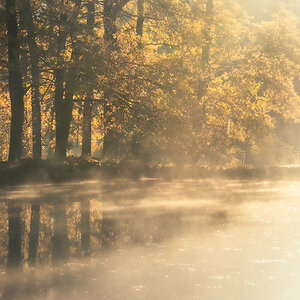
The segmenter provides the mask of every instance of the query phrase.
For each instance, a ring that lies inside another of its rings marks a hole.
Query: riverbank
[[[48,160],[37,161],[31,160],[24,160],[13,163],[4,162],[0,163],[0,186],[31,183],[65,182],[70,181],[92,179],[90,178],[103,179],[120,178],[124,177],[132,179],[137,179],[143,177],[172,179],[185,178],[208,178],[212,177],[232,179],[251,180],[249,179],[257,180],[270,179],[274,180],[285,179],[291,179],[295,180],[300,179],[300,167],[253,167],[225,168],[193,166],[187,166],[165,165],[156,163],[147,164],[141,161],[135,160],[107,160],[101,161],[92,159],[88,160],[72,157],[63,162]]]

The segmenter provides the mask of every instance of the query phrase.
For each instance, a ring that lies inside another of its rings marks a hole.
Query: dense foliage
[[[278,132],[278,124],[287,121],[296,124],[300,116],[299,95],[300,38],[299,19],[286,7],[279,7],[266,19],[253,19],[236,0],[196,0],[192,1],[174,0],[39,0],[29,1],[7,0],[1,4],[0,19],[0,160],[19,159],[17,141],[11,141],[10,128],[22,121],[22,157],[65,159],[66,155],[80,155],[84,157],[127,158],[141,159],[148,162],[154,161],[198,164],[216,163],[222,165],[242,165],[256,153],[256,159],[265,159],[270,149],[288,147]],[[24,109],[20,98],[16,101],[11,85],[15,78],[11,74],[16,71],[16,61],[20,61],[21,83],[17,86],[23,93]],[[10,32],[7,9],[15,6],[17,26],[16,36]],[[24,121],[10,113],[15,106],[24,113]],[[7,42],[10,35],[14,43]],[[9,52],[15,55],[12,61]]]

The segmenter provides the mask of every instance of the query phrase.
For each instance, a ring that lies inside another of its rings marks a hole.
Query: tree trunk
[[[117,146],[118,142],[117,135],[116,131],[112,127],[112,106],[110,102],[111,100],[111,93],[105,90],[104,97],[106,102],[104,105],[104,130],[103,153],[103,158],[111,158],[116,157],[117,153]],[[116,21],[118,12],[117,7],[117,2],[109,0],[104,0],[103,16],[104,30],[104,39],[106,43],[107,47],[107,55],[110,56],[111,51],[117,51],[118,47],[116,37],[117,30]]]
[[[40,160],[42,151],[41,136],[41,119],[40,96],[40,82],[39,59],[39,52],[38,47],[36,43],[36,38],[33,19],[31,6],[29,0],[25,0],[22,2],[23,6],[22,13],[23,21],[25,28],[27,32],[27,42],[29,49],[30,60],[30,64],[32,80],[32,123],[33,145],[33,158],[36,160]]]
[[[62,28],[58,37],[58,65],[55,71],[55,102],[56,124],[56,142],[55,155],[58,160],[65,160],[68,146],[68,140],[71,122],[72,118],[73,102],[74,88],[75,90],[74,78],[76,74],[76,70],[75,67],[78,56],[78,49],[74,48],[70,59],[73,60],[73,65],[67,75],[64,65],[64,59],[61,54],[61,50],[65,48],[66,38],[66,34]],[[73,23],[77,22],[79,12],[81,3],[81,0],[75,0],[75,9],[72,15],[71,22]],[[66,14],[62,14],[60,18],[60,25],[64,26],[68,22]],[[74,30],[70,34],[73,39]],[[62,6],[65,1],[62,0]]]
[[[64,92],[63,83],[63,70],[62,68],[58,68],[55,72],[55,104],[56,126],[56,139],[55,154],[56,158],[60,160],[64,160],[66,156],[67,147],[67,143],[68,141],[66,138],[65,129],[66,131],[66,119],[64,116],[64,107],[63,96]]]
[[[106,158],[115,158],[119,156],[120,152],[120,140],[119,142],[120,135],[113,127],[112,129],[111,113],[112,115],[111,105],[107,102],[104,106],[104,132],[103,153],[103,157]],[[109,99],[109,97],[107,93],[105,93],[105,99]]]
[[[16,11],[16,0],[6,0],[7,23],[8,45],[8,61],[9,83],[9,89],[11,104],[11,118],[10,139],[9,156],[9,160],[17,160],[21,158],[22,152],[23,122],[24,124],[24,92],[23,88],[21,71],[20,62],[20,49],[18,37],[18,29]]]
[[[138,133],[134,131],[131,141],[130,148],[132,157],[136,159],[141,159],[142,157],[142,151],[141,138]],[[136,34],[142,38],[143,34],[144,16],[144,9],[145,1],[143,0],[138,0],[137,5],[137,17],[136,30]],[[138,103],[134,102],[133,107],[133,120],[135,120],[138,114],[139,106],[138,108]],[[140,40],[138,45],[141,50],[143,47],[142,43]]]
[[[209,62],[210,56],[210,51],[212,39],[211,34],[213,19],[213,15],[212,15],[214,7],[214,5],[213,0],[207,0],[206,7],[206,13],[205,11],[206,17],[206,25],[204,31],[204,40],[205,38],[204,46],[202,50],[202,55],[201,59],[202,67],[204,70],[206,68]]]
[[[141,37],[143,36],[143,32],[144,16],[144,0],[138,0],[137,7],[137,18],[136,31],[137,35]]]
[[[117,32],[117,28],[116,23],[117,13],[116,9],[117,5],[116,5],[115,1],[109,0],[104,0],[103,7],[103,13],[104,33],[104,39],[106,42],[110,50],[116,50],[117,48],[117,41],[115,35]]]
[[[91,155],[91,134],[92,136],[91,128],[92,116],[93,96],[93,92],[91,88],[90,89],[89,93],[88,91],[88,96],[85,102],[84,101],[83,123],[83,131],[82,152],[82,157],[90,157]],[[95,24],[95,6],[94,1],[90,1],[87,5],[88,12],[87,15],[87,24],[89,33],[92,37],[93,33],[93,28]]]
[[[91,131],[92,111],[92,104],[90,99],[86,99],[86,101],[84,103],[83,122],[83,127],[82,132],[83,136],[82,147],[82,157],[90,157],[91,155]]]
[[[213,0],[207,0],[206,4],[205,19],[204,38],[205,39],[203,49],[202,47],[201,67],[204,72],[204,74],[207,69],[209,64],[211,48],[212,37],[211,34],[213,22],[213,15],[214,5]],[[198,99],[200,100],[204,97],[207,92],[209,81],[209,79],[210,78],[206,77],[201,80],[200,81],[198,85]],[[201,122],[200,126],[202,127],[205,123],[206,117],[206,108],[207,104],[206,101],[203,101],[201,108],[200,114],[201,118]],[[196,119],[196,127],[198,127],[198,122]]]
[[[56,77],[58,80],[58,84],[59,86],[55,89],[58,93],[59,100],[56,101],[56,145],[55,154],[57,159],[62,160],[66,159],[66,154],[68,146],[68,140],[71,122],[72,118],[73,102],[73,91],[66,87],[67,92],[65,97],[62,102],[60,97],[63,97],[63,82],[59,80],[63,80],[63,76],[57,73]]]

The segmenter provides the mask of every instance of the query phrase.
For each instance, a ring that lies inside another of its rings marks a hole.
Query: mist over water
[[[300,260],[300,239],[299,198],[300,182],[278,181],[181,180],[169,181],[144,179],[139,181],[119,180],[108,182],[95,181],[56,185],[22,186],[1,190],[0,253],[1,272],[0,289],[1,299],[233,299],[297,299],[300,295],[298,283]],[[18,238],[21,242],[21,252],[17,250]],[[39,206],[39,219],[33,213]],[[9,247],[9,239],[11,244],[15,243],[13,248]],[[33,237],[38,234],[38,243]]]

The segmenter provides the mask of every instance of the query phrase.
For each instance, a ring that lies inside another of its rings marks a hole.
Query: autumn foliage
[[[300,115],[299,96],[300,85],[299,70],[300,57],[299,46],[300,41],[299,20],[292,12],[285,8],[279,8],[275,14],[267,20],[259,21],[251,18],[239,2],[231,0],[204,0],[192,1],[170,0],[45,0],[23,1],[7,0],[1,4],[0,51],[0,160],[27,158],[55,158],[62,161],[69,155],[100,158],[135,159],[151,162],[206,165],[213,164],[234,166],[274,159],[270,149],[291,149],[299,144],[287,144],[278,132],[279,122],[297,123]],[[24,114],[21,136],[22,155],[15,151],[17,136],[10,134],[18,122],[12,113],[13,107]],[[12,72],[16,71],[18,59],[21,75],[19,100],[15,101]],[[8,26],[7,8],[15,7],[17,26],[14,36]],[[9,44],[8,37],[15,43]]]

